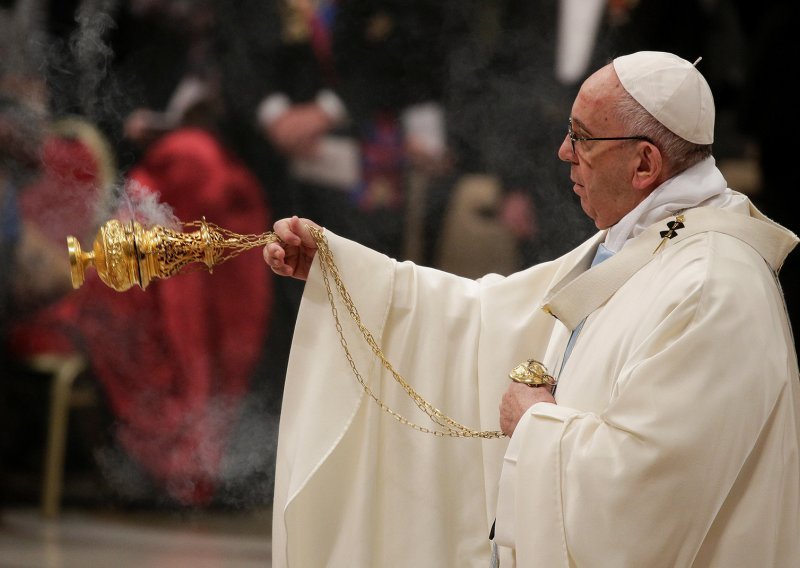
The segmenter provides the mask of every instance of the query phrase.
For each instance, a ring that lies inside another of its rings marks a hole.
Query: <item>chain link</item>
[[[259,234],[241,234],[233,232],[203,219],[202,221],[191,221],[183,223],[184,227],[191,228],[200,229],[204,226],[211,230],[212,244],[218,257],[215,264],[220,264],[238,255],[247,250],[257,247],[262,247],[270,243],[276,242],[280,242],[280,238],[272,231]]]
[[[386,412],[399,422],[420,432],[440,437],[473,438],[495,439],[505,437],[501,431],[478,431],[461,424],[432,405],[414,390],[411,386],[392,366],[370,332],[363,323],[351,297],[344,284],[325,237],[317,227],[308,226],[316,243],[323,278],[339,338],[349,364],[356,378],[366,393]],[[392,409],[374,393],[358,370],[344,335],[329,277],[329,273],[333,279],[340,298],[367,343],[373,352],[413,401],[440,429],[433,429],[414,423]]]

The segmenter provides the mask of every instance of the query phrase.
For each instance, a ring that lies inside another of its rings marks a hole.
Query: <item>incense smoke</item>
[[[134,180],[130,180],[126,183],[124,192],[120,195],[117,216],[122,221],[134,220],[145,226],[159,225],[171,230],[180,231],[181,223],[168,203],[159,202],[160,194]]]

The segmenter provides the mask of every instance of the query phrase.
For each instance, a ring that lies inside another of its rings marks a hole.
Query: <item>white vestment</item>
[[[800,561],[800,399],[796,356],[775,272],[798,239],[746,204],[733,210],[704,207],[686,209],[683,227],[654,254],[669,217],[643,229],[607,262],[586,270],[604,231],[561,258],[506,277],[490,275],[476,281],[393,260],[326,231],[327,238],[345,285],[364,323],[392,365],[420,395],[449,416],[476,430],[498,430],[500,400],[509,383],[508,371],[529,357],[542,361],[551,372],[558,369],[571,329],[587,318],[560,376],[555,404],[537,403],[522,417],[512,439],[441,438],[416,431],[384,411],[358,384],[337,333],[324,282],[317,261],[307,282],[297,322],[285,390],[279,436],[273,522],[273,567],[487,568],[490,555],[489,530],[495,517],[503,567],[556,567],[797,566]],[[339,319],[356,367],[375,395],[395,412],[422,426],[434,428],[371,351],[333,289]]]

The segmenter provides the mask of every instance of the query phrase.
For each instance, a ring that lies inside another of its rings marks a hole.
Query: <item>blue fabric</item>
[[[10,183],[3,187],[4,191],[0,195],[0,336],[6,323],[7,311],[10,306],[10,299],[11,277],[13,266],[12,260],[20,239],[22,230],[22,224],[17,199],[16,188]],[[0,368],[3,363],[0,359]]]
[[[576,327],[572,332],[566,348],[561,367],[562,370],[574,346],[574,344],[586,320],[585,317]],[[613,256],[614,252],[605,247],[605,245],[601,243],[598,248],[590,267],[593,267]]]
[[[591,265],[593,267],[613,256],[614,252],[608,249],[605,245],[601,243],[598,248],[595,255]]]
[[[3,193],[3,203],[0,203],[0,242],[14,246],[20,237],[21,233],[21,219],[17,200],[16,189],[12,184],[7,184]]]

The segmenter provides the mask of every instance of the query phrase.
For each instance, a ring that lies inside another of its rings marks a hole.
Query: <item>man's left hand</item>
[[[530,387],[524,384],[512,382],[509,386],[502,399],[500,406],[500,427],[502,432],[509,437],[511,437],[520,419],[530,407],[539,402],[546,402],[555,404],[555,400],[551,392],[551,388],[546,386],[534,387]]]

